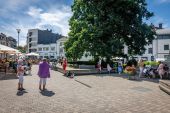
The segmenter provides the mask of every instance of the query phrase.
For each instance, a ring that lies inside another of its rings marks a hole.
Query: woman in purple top
[[[43,90],[45,90],[46,82],[47,78],[50,78],[50,73],[49,68],[50,70],[50,65],[48,64],[46,59],[43,59],[43,62],[41,62],[40,61],[38,74],[40,78],[39,87],[39,89],[42,90],[41,87],[42,84],[43,86]]]

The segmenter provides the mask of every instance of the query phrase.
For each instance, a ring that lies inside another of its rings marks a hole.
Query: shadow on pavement
[[[39,92],[44,96],[52,97],[52,96],[56,94],[52,91],[46,90]]]
[[[125,79],[136,82],[149,81],[147,82],[159,83],[159,79],[157,78],[138,78],[138,76],[136,75],[137,78],[135,79],[128,79],[128,75],[126,74],[122,74],[120,75],[115,73],[113,74],[99,74],[94,76],[101,77],[105,77],[109,76],[113,77],[117,77]]]
[[[23,94],[28,93],[27,91],[18,91],[16,95],[19,96],[23,96]]]
[[[10,74],[4,74],[0,76],[0,80],[6,80],[17,79],[19,78],[15,75],[17,74],[12,73]]]

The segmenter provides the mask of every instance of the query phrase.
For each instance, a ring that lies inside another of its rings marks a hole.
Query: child
[[[121,67],[121,63],[119,63],[118,68],[118,73],[121,74],[123,70],[122,65]]]
[[[21,90],[25,90],[23,87],[23,79],[24,71],[24,67],[22,65],[23,61],[21,60],[18,61],[17,71],[17,75],[19,79],[18,86],[18,90],[23,91]]]

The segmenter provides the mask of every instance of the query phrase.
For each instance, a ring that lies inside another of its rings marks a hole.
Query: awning
[[[18,54],[22,52],[19,52],[19,50],[13,48],[3,45],[0,44],[0,53],[4,53],[13,54]]]

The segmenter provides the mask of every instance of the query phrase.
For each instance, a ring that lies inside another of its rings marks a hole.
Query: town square
[[[170,15],[169,17],[170,4],[170,0],[155,0],[153,1],[147,0],[71,0],[6,0],[6,1],[0,0],[0,113],[170,113]]]

